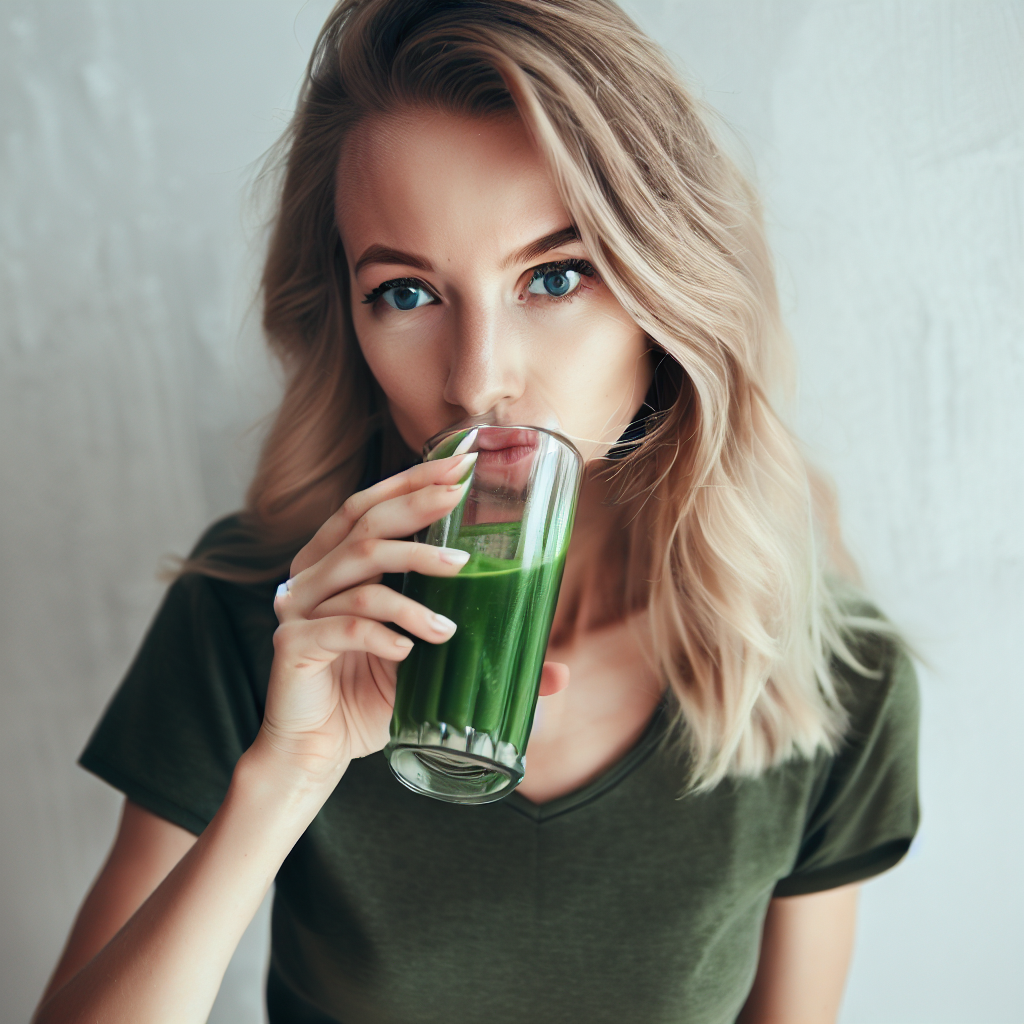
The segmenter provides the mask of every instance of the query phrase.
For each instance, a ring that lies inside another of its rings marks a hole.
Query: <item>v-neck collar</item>
[[[667,701],[663,696],[641,736],[629,751],[595,779],[576,790],[540,804],[535,803],[515,790],[501,801],[504,806],[521,814],[538,824],[543,823],[592,803],[617,785],[627,776],[648,759],[664,736],[668,720]]]

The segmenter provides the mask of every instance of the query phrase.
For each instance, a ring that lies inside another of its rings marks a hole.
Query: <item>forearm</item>
[[[817,893],[771,900],[764,925],[761,953],[755,982],[746,1004],[738,1019],[738,1024],[834,1024],[838,1013],[853,947],[859,886],[855,884]]]
[[[240,760],[224,803],[201,837],[120,931],[95,957],[41,1006],[36,1018],[37,1024],[65,1024],[88,1021],[181,1024],[206,1021],[233,951],[269,888],[280,865],[333,788],[333,780],[307,785],[274,770],[255,749]]]

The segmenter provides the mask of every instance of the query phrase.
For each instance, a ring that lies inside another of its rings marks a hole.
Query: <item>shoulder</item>
[[[842,609],[845,628],[845,650],[838,650],[833,657],[833,675],[837,696],[848,717],[844,747],[858,747],[882,729],[890,733],[912,733],[915,741],[920,705],[916,673],[908,644],[874,604],[858,598],[844,600]]]
[[[163,611],[167,615],[176,607],[189,607],[194,642],[227,644],[238,648],[258,676],[264,675],[264,664],[272,649],[272,635],[278,624],[272,603],[277,586],[285,577],[293,552],[281,552],[263,544],[242,513],[234,513],[215,521],[201,534],[168,592]]]
[[[832,661],[836,695],[847,715],[847,726],[833,753],[815,759],[799,853],[788,876],[780,880],[774,892],[778,896],[799,895],[860,881],[890,868],[904,856],[916,831],[919,818],[917,778],[919,698],[915,672],[908,646],[875,607],[859,601],[855,607],[844,606],[846,650],[838,652]]]
[[[183,564],[177,581],[189,586],[211,586],[217,591],[239,597],[245,594],[261,600],[272,596],[278,584],[287,577],[289,565],[297,549],[294,545],[282,546],[267,542],[254,527],[243,512],[235,512],[213,522],[201,535]]]
[[[847,727],[834,753],[824,761],[816,790],[821,800],[816,813],[828,817],[845,822],[844,828],[857,828],[866,833],[883,829],[887,821],[908,845],[917,823],[917,771],[920,704],[916,674],[908,645],[876,607],[863,601],[845,605],[846,651],[837,653],[833,662],[836,693],[847,715]]]
[[[202,533],[191,551],[189,557],[195,558],[223,545],[232,546],[237,546],[244,542],[247,532],[241,512],[234,512],[219,519],[210,524]]]
[[[220,563],[225,570],[235,569],[238,574],[285,575],[287,570],[287,564],[294,555],[294,544],[284,547],[266,542],[244,511],[237,511],[214,521],[202,533],[189,555],[186,564],[194,562]]]
[[[218,567],[253,565],[237,516],[219,520],[206,529],[165,596],[129,668],[81,756],[80,763],[148,810],[198,834],[213,817],[227,790],[235,763],[256,736],[262,719],[276,617],[273,612],[273,582],[235,582],[196,570],[205,554],[218,552]]]

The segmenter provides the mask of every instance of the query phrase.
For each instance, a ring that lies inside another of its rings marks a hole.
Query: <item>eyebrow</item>
[[[429,261],[421,257],[377,244],[372,244],[366,249],[355,263],[353,274],[358,274],[363,267],[372,264],[394,264],[411,266],[432,273],[433,268]]]
[[[530,243],[508,256],[502,263],[502,269],[507,269],[517,264],[526,263],[551,250],[572,242],[577,242],[581,239],[575,226],[569,226],[544,236]],[[410,266],[428,272],[433,272],[433,265],[423,257],[408,253],[378,244],[371,244],[361,255],[355,264],[353,273],[357,275],[363,267],[372,264],[386,264]]]
[[[518,264],[529,262],[549,251],[569,243],[581,241],[576,227],[571,225],[542,237],[530,243],[506,258],[502,265],[502,269],[507,269]]]

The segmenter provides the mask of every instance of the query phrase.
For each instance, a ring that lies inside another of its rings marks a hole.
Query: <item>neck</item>
[[[627,610],[622,599],[626,590],[630,533],[628,529],[631,508],[627,505],[613,503],[614,486],[602,472],[588,468],[584,477],[552,631],[552,642],[560,646],[571,644],[576,636],[608,625],[625,617]]]

